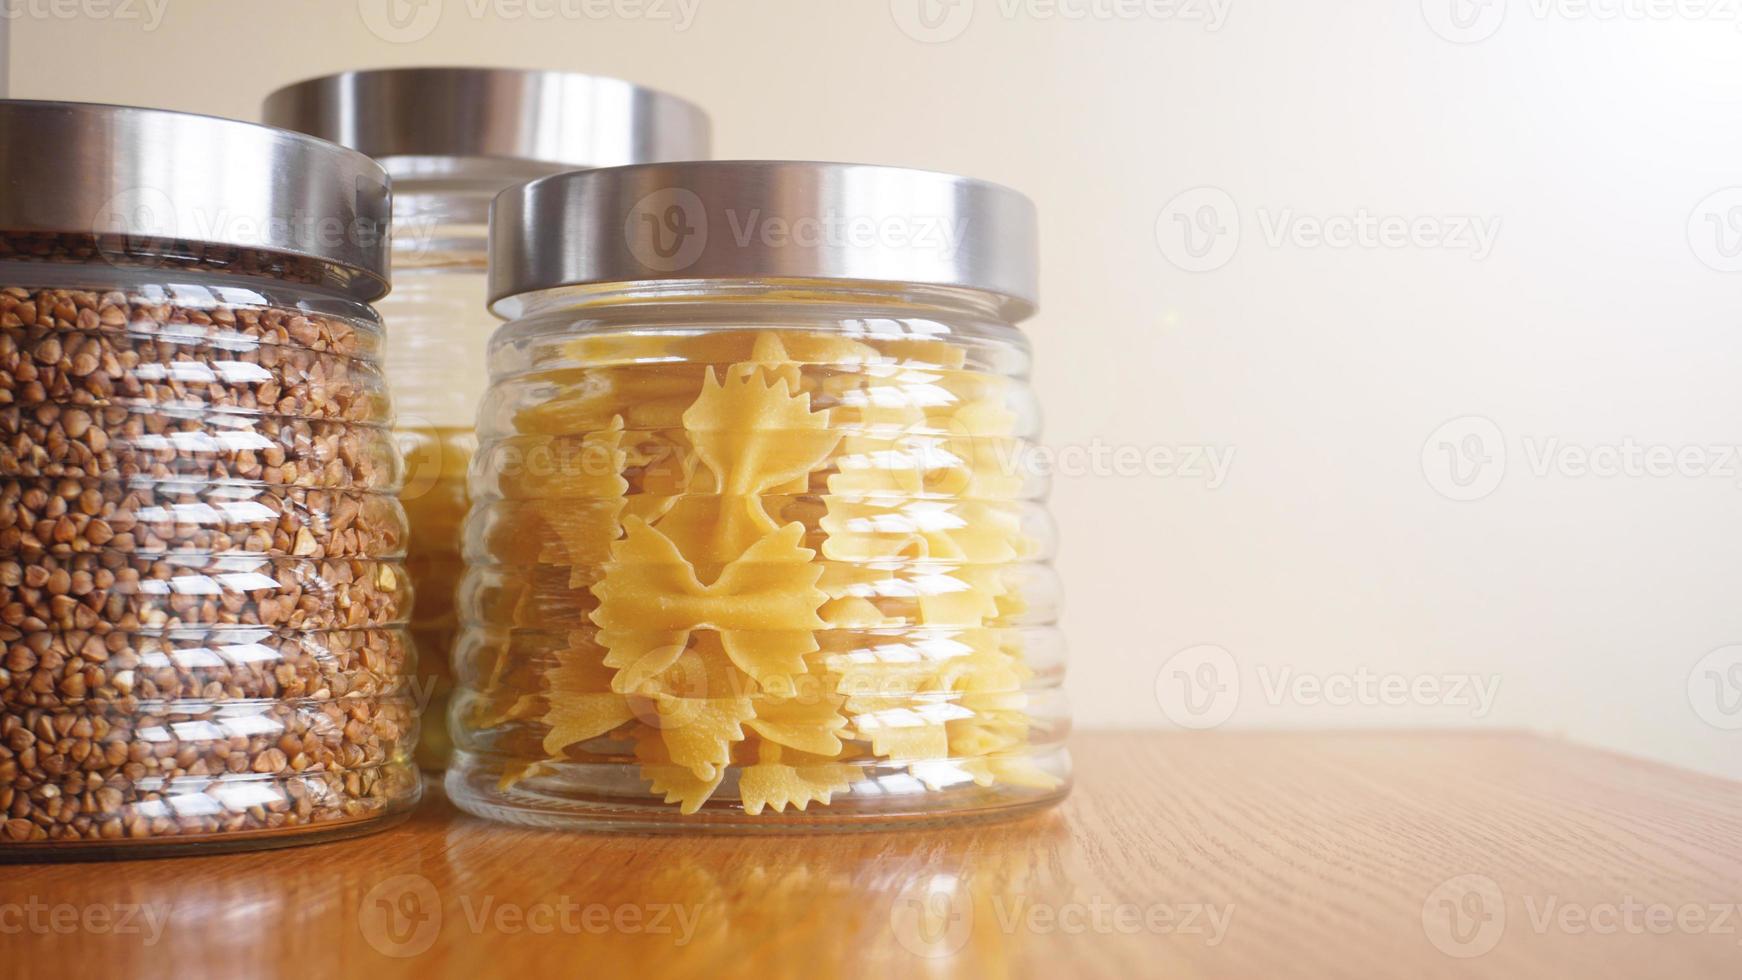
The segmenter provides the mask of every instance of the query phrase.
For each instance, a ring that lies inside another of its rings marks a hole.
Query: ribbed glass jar
[[[451,653],[457,630],[455,595],[464,568],[459,540],[468,505],[466,483],[469,464],[476,443],[474,419],[486,386],[485,351],[495,322],[480,302],[485,290],[487,208],[489,199],[511,179],[512,167],[502,164],[465,178],[450,176],[428,181],[409,175],[395,181],[394,291],[376,304],[390,328],[383,355],[397,410],[395,436],[407,466],[401,498],[410,523],[406,561],[418,591],[409,627],[420,655],[418,684],[428,695],[417,759],[422,767],[436,771],[445,767],[451,747],[445,719],[452,686]]]
[[[411,652],[403,630],[411,594],[404,569],[405,515],[394,497],[402,474],[379,364],[381,326],[370,306],[301,280],[290,268],[109,254],[65,236],[0,236],[0,655],[0,858],[263,846],[359,832],[409,810],[420,794],[410,752],[418,734]]]
[[[1047,481],[1024,464],[1041,419],[1028,379],[1030,346],[990,296],[964,290],[824,281],[653,282],[551,290],[529,299],[495,337],[472,474],[453,723],[457,743],[448,792],[461,807],[514,823],[753,830],[800,826],[841,829],[1023,810],[1061,799],[1070,779],[1058,581],[1049,563],[1057,540],[1043,503]]]
[[[0,620],[0,861],[147,856],[282,846],[365,833],[408,813],[420,797],[421,779],[411,760],[420,709],[405,622],[412,596],[404,565],[406,518],[396,499],[403,473],[380,364],[383,330],[371,302],[387,292],[388,175],[368,158],[323,140],[231,120],[159,110],[77,103],[0,101]]]

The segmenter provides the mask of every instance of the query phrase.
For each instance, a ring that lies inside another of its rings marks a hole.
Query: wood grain
[[[366,839],[259,854],[101,864],[0,866],[0,974],[56,978],[240,975],[300,977],[791,976],[1742,977],[1742,785],[1522,734],[1258,734],[1090,734],[1073,739],[1079,785],[1063,807],[1037,818],[924,832],[737,838],[585,836],[490,825],[456,813],[438,795],[405,826]],[[153,937],[143,911],[129,934],[97,921],[60,930],[51,917],[111,914],[120,906],[150,906],[162,930]]]

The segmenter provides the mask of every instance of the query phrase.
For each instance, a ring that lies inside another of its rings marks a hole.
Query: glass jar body
[[[409,756],[418,732],[411,650],[402,626],[411,598],[403,560],[406,520],[395,498],[402,472],[379,362],[380,326],[369,306],[286,272],[183,257],[165,261],[58,247],[37,236],[0,252],[0,616],[0,859],[76,857],[274,846],[366,832],[410,811],[421,789]]]
[[[461,808],[500,819],[540,825],[724,830],[857,829],[1023,811],[1058,801],[1069,788],[1063,640],[1056,626],[1059,586],[1049,564],[1056,538],[1043,504],[1046,479],[1025,464],[1039,426],[1024,337],[972,294],[799,283],[668,283],[544,294],[495,336],[472,476],[452,723],[457,747],[447,786]]]
[[[452,686],[451,656],[458,625],[454,602],[463,566],[459,536],[468,506],[466,475],[475,446],[475,417],[488,380],[485,359],[489,338],[497,322],[486,310],[486,225],[489,200],[518,170],[514,167],[432,179],[407,174],[396,181],[393,292],[376,304],[388,328],[383,360],[397,410],[395,435],[406,462],[406,476],[400,496],[410,524],[406,561],[418,592],[409,627],[419,653],[418,686],[429,694],[416,759],[425,770],[442,770],[451,750],[446,713]]]

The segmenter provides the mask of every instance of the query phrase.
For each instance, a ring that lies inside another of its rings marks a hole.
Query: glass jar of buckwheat
[[[417,697],[404,625],[409,607],[404,513],[395,497],[402,470],[379,364],[383,333],[370,303],[385,293],[390,200],[385,173],[364,155],[309,137],[229,120],[125,107],[13,101],[0,107],[0,469],[0,860],[266,847],[357,834],[386,825],[417,802]]]

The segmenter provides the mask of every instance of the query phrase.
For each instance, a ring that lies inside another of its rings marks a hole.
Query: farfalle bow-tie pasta
[[[481,492],[469,531],[475,566],[462,601],[471,623],[460,653],[462,739],[477,756],[498,760],[500,792],[585,784],[590,795],[668,804],[686,814],[726,806],[752,816],[914,794],[1051,791],[1060,783],[1036,749],[1036,705],[1056,684],[1053,631],[1055,591],[1044,563],[1051,535],[1022,462],[1028,423],[1018,415],[1020,382],[970,361],[964,342],[805,330],[737,329],[677,333],[601,334],[566,340],[552,367],[535,365],[489,408],[505,421],[480,448]]]

